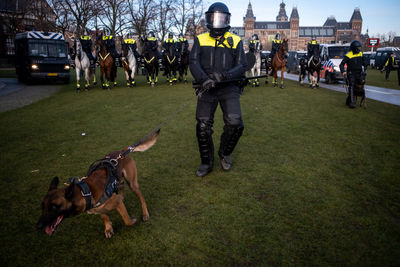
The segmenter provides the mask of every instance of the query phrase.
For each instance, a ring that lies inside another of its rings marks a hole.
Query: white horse
[[[255,42],[255,48],[253,52],[255,56],[256,60],[254,65],[252,69],[251,70],[252,76],[260,76],[261,74],[261,53],[260,44],[262,44],[258,41],[259,42]],[[258,88],[259,84],[259,80],[257,79],[253,79],[252,81],[252,85],[253,87],[257,86]]]
[[[135,75],[137,67],[137,62],[131,47],[127,45],[122,49],[123,57],[123,63],[124,69],[126,76],[127,85],[128,87],[135,86],[136,84],[134,78],[135,80]]]
[[[81,43],[79,39],[75,39],[74,42],[75,54],[76,52],[75,58],[76,78],[77,86],[77,90],[80,91],[80,80],[81,72],[84,70],[86,83],[85,84],[85,90],[89,89],[90,83],[90,78],[93,77],[93,83],[96,84],[95,69],[91,68],[90,67],[90,61],[85,51],[83,51]]]

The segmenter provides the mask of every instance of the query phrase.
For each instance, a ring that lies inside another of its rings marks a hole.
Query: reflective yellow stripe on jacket
[[[219,44],[218,47],[224,47],[224,44],[223,46],[224,43],[226,47],[236,49],[237,46],[241,40],[241,38],[240,37],[229,32],[227,32],[224,34],[224,38],[225,38],[223,44]],[[197,36],[200,46],[208,46],[215,47],[216,43],[216,39],[212,37],[211,37],[209,33],[204,33]],[[233,41],[233,46],[231,47],[228,42],[227,39],[230,37],[232,37]]]
[[[386,67],[389,63],[390,58],[392,59],[392,65],[394,65],[394,57],[390,57],[389,57],[385,64]]]
[[[188,40],[185,38],[179,38],[179,40],[177,41],[184,42]]]
[[[166,39],[166,41],[164,42],[169,43],[175,43],[175,40],[173,39],[168,39],[170,38]]]
[[[281,40],[277,39],[273,39],[272,42],[275,43],[281,43]]]
[[[356,54],[355,54],[351,51],[347,53],[346,56],[347,57],[350,59],[357,57],[362,57],[363,53],[362,55],[362,52],[360,52]]]
[[[126,44],[134,44],[135,42],[135,40],[133,39],[125,39],[124,42]]]
[[[105,40],[110,40],[114,37],[111,35],[105,35],[105,37],[104,35],[102,39]]]
[[[84,40],[91,40],[91,36],[81,36],[81,38],[79,39]]]

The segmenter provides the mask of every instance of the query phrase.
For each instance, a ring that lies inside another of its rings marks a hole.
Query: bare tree
[[[177,0],[173,14],[174,16],[176,30],[180,33],[185,33],[186,28],[193,28],[192,26],[198,24],[203,14],[203,0]],[[194,24],[192,25],[188,25],[189,23]]]
[[[204,4],[202,0],[192,0],[192,12],[187,25],[186,30],[186,34],[192,37],[193,39],[196,35],[196,30],[198,25],[200,24],[201,20],[204,16]]]
[[[30,3],[28,11],[28,15],[32,16],[34,18],[35,28],[35,29],[43,31],[52,31],[56,30],[56,15],[53,8],[52,8],[46,0],[30,0]]]
[[[72,21],[76,26],[76,31],[79,36],[82,30],[87,27],[90,21],[94,19],[98,15],[100,6],[97,0],[58,0],[57,5],[58,7],[63,9],[68,14],[70,14]]]
[[[160,40],[164,40],[168,33],[171,29],[173,27],[174,21],[173,19],[174,3],[175,0],[161,0],[155,5],[157,6],[156,13],[156,19],[151,22],[151,29],[158,34]]]
[[[110,30],[112,35],[121,34],[127,27],[126,23],[127,19],[126,15],[128,14],[129,8],[128,10],[129,4],[124,0],[102,0],[101,3],[102,11],[99,15],[99,19],[102,25]]]
[[[128,20],[132,23],[132,27],[140,38],[144,37],[149,27],[151,22],[154,18],[156,14],[156,8],[157,8],[155,0],[128,0]]]

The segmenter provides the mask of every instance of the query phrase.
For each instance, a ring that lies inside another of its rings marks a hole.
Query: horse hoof
[[[76,92],[79,93],[82,91],[79,89],[77,89]]]
[[[282,85],[279,87],[282,89],[284,89],[284,86]]]

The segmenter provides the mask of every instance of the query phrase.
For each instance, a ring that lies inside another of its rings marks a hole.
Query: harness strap
[[[69,179],[70,183],[73,183],[80,187],[82,196],[84,197],[86,202],[86,206],[85,211],[86,211],[92,208],[92,194],[90,189],[86,182],[82,179],[78,177],[72,177]]]
[[[103,57],[100,53],[99,55],[102,60],[105,61],[106,59],[110,54],[111,53],[107,53],[105,57],[103,59]]]
[[[171,61],[169,57],[167,54],[167,58],[170,64],[172,64],[175,60],[176,56],[175,55]]]
[[[148,61],[144,56],[144,60],[145,60],[147,64],[149,64],[154,60],[155,56],[154,56]]]

